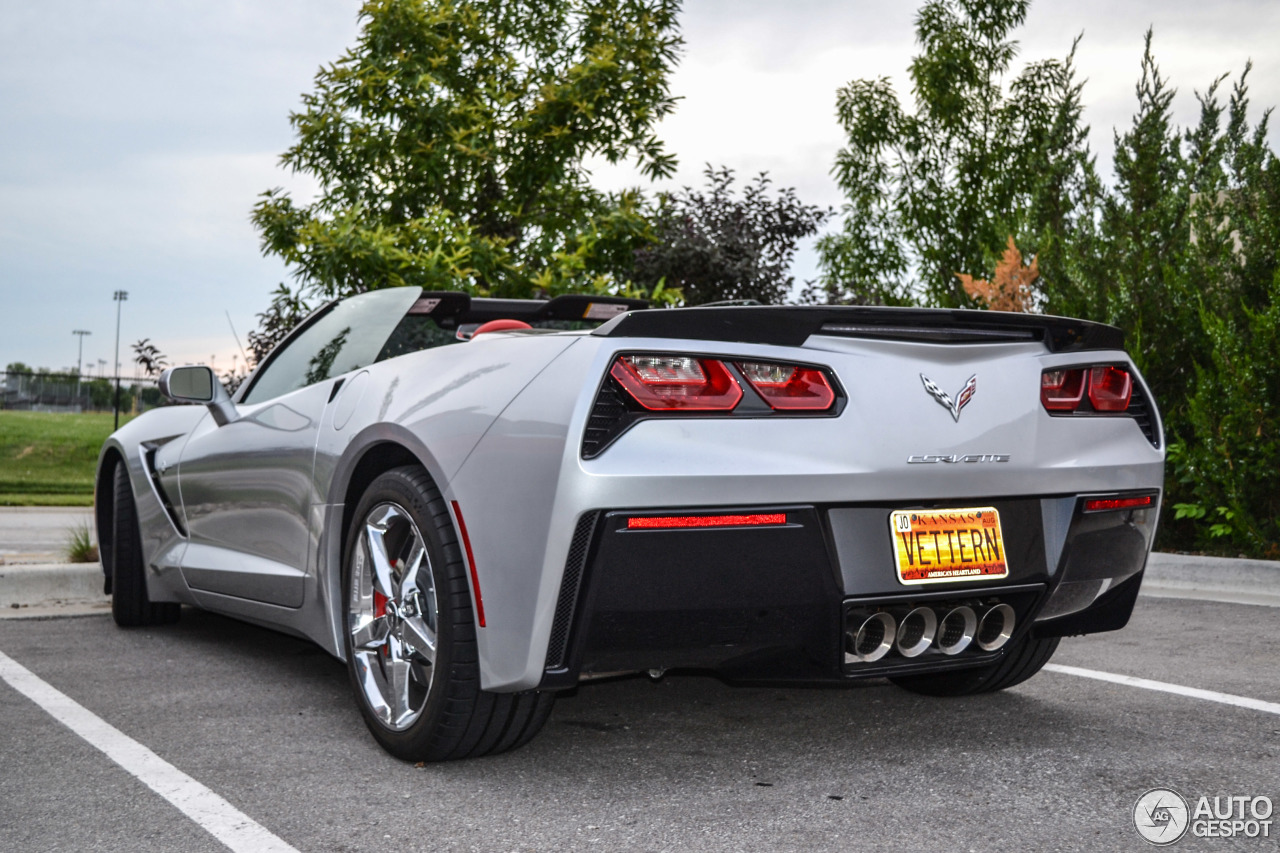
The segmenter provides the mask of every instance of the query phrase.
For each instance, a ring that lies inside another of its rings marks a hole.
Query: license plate
[[[895,544],[898,578],[904,584],[999,579],[1008,576],[1008,571],[998,511],[991,507],[978,507],[940,510],[908,510],[892,512],[889,521]]]

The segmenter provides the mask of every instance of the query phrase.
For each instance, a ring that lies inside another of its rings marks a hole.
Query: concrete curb
[[[103,570],[97,562],[76,564],[14,565],[0,565],[0,618],[45,616],[57,614],[70,615],[84,611],[102,612],[110,600],[103,592]]]
[[[1257,604],[1280,607],[1280,562],[1247,559],[1208,557],[1155,552],[1149,559],[1141,591],[1145,596],[1186,598],[1234,603]]]
[[[1280,561],[1271,561],[1186,555],[1160,552],[1153,552],[1149,559],[1145,579],[1162,583],[1180,583],[1268,590],[1280,594]]]
[[[1203,557],[1156,552],[1149,560],[1142,590],[1147,595],[1280,606],[1280,562],[1229,558]],[[103,575],[101,566],[95,562],[78,564],[0,565],[0,617],[47,615],[51,612],[65,611],[70,606],[99,613],[110,599],[102,593]]]

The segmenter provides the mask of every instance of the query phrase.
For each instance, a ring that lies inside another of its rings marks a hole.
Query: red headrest
[[[519,320],[509,319],[496,319],[484,323],[475,330],[472,335],[472,339],[486,333],[491,332],[503,331],[532,328],[530,324]]]

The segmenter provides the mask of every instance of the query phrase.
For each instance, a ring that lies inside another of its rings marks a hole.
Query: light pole
[[[127,300],[128,294],[125,290],[116,290],[113,295],[113,301],[117,301],[117,329],[115,349],[115,373],[116,385],[114,399],[114,429],[118,429],[119,425],[120,391],[120,371],[119,352],[120,320],[122,303]]]
[[[81,393],[82,353],[83,355],[83,340],[84,336],[90,335],[91,331],[81,330],[73,330],[73,334],[77,336],[79,340],[77,366],[77,382],[76,395],[78,401]]]

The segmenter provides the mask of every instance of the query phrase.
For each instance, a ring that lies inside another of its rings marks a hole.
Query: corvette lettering
[[[951,463],[1006,463],[1010,461],[1010,454],[972,454],[960,455],[954,454],[944,455],[930,454],[928,455],[913,455],[908,457],[907,462],[911,464]]]

